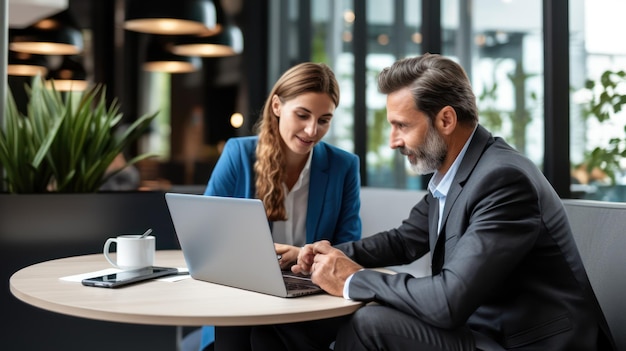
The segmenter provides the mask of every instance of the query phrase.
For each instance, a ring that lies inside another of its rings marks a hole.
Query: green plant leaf
[[[51,89],[47,88],[41,78],[37,77],[25,89],[28,99],[26,108],[27,114],[23,115],[18,111],[11,91],[7,95],[7,105],[5,111],[5,127],[0,132],[0,160],[5,171],[4,181],[8,190],[15,193],[26,193],[51,191],[62,192],[96,192],[106,179],[105,175],[108,167],[116,157],[146,132],[157,113],[140,117],[135,121],[121,134],[116,132],[123,119],[116,99],[107,107],[106,90],[102,84],[88,89],[82,93],[67,93],[63,95],[55,89],[53,81]],[[153,156],[153,154],[143,154],[134,159],[142,159]]]

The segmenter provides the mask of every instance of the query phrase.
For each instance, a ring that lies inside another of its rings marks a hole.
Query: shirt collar
[[[305,184],[309,183],[308,182],[304,182],[309,179],[311,164],[312,157],[314,149],[310,151],[307,161],[299,176],[298,181],[294,185],[292,189],[292,191],[298,189]]]

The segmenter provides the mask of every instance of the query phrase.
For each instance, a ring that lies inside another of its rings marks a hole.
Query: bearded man
[[[553,351],[592,350],[615,350],[614,342],[586,274],[561,200],[539,169],[527,158],[479,125],[475,96],[466,73],[455,61],[439,55],[427,54],[401,60],[381,72],[378,79],[379,90],[387,96],[387,119],[391,126],[390,146],[405,155],[416,171],[425,174],[435,172],[428,185],[429,193],[414,206],[409,215],[398,227],[355,241],[332,246],[326,241],[305,245],[292,271],[310,273],[314,282],[330,294],[369,303],[350,316],[315,322],[258,327],[250,339],[254,350],[272,349],[295,350],[327,350],[332,342],[336,351],[351,350],[549,350]],[[367,268],[411,263],[429,252],[432,258],[432,276],[416,278],[407,273],[389,274]]]

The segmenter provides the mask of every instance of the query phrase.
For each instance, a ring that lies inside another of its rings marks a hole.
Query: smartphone
[[[89,278],[83,279],[82,284],[86,286],[109,288],[115,288],[151,279],[168,275],[178,274],[178,269],[169,267],[160,267],[153,266],[131,270]]]

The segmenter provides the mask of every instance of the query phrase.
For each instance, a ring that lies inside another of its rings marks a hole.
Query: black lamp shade
[[[202,35],[196,36],[183,36],[177,37],[175,44],[172,50],[175,54],[181,55],[207,57],[220,57],[231,56],[239,54],[243,51],[243,36],[239,27],[232,24],[225,24],[221,32],[215,35],[207,36]]]
[[[144,60],[143,69],[147,71],[157,72],[180,73],[187,73],[197,71],[201,65],[201,61],[199,57],[182,56],[171,53],[171,43],[158,38],[152,38],[148,44],[145,61]]]
[[[212,0],[153,0],[148,2],[144,0],[125,0],[125,28],[129,30],[146,33],[171,35],[190,34],[200,33],[208,29],[215,29],[217,22],[217,15],[215,5]]]
[[[73,55],[81,53],[83,49],[83,38],[81,32],[70,15],[67,11],[62,11],[56,15],[43,19],[28,27],[23,29],[11,29],[9,34],[10,38],[9,49],[15,51],[35,54],[48,55]]]
[[[81,91],[87,89],[87,75],[84,67],[77,57],[65,56],[63,60],[58,68],[49,72],[47,79],[49,86],[54,85],[54,88],[59,91]]]
[[[9,50],[8,57],[7,74],[11,76],[35,76],[39,75],[43,77],[47,74],[47,62],[44,56],[27,53],[16,52]]]

